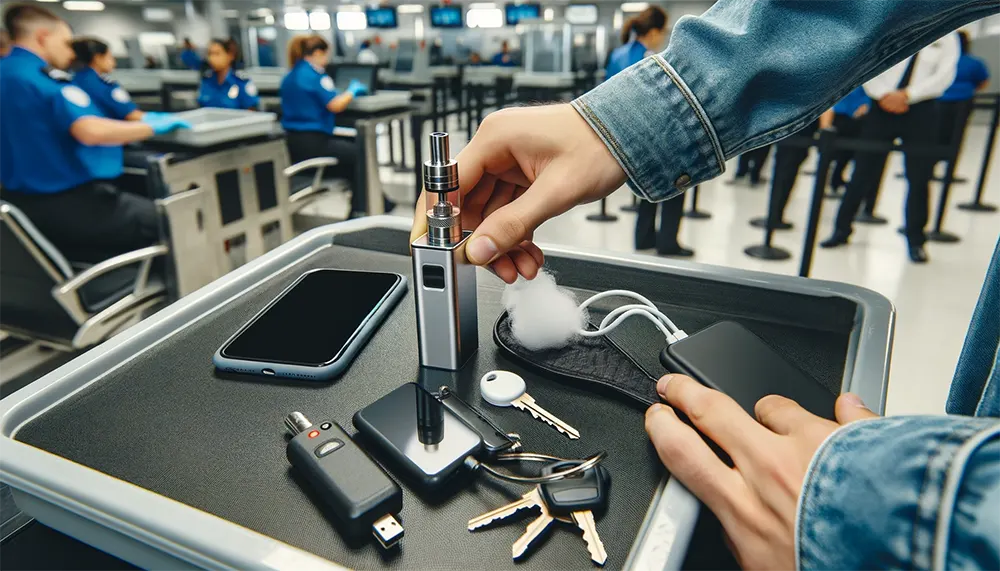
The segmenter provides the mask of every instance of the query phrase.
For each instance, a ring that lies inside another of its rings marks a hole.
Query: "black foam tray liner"
[[[402,383],[417,380],[415,311],[411,294],[399,304],[344,376],[332,383],[302,383],[255,377],[219,377],[212,366],[211,355],[233,332],[304,271],[322,267],[392,271],[411,276],[405,233],[389,230],[366,230],[338,237],[337,242],[268,279],[224,307],[186,327],[22,427],[16,439],[354,568],[463,569],[591,569],[581,537],[559,523],[524,562],[514,564],[510,556],[511,543],[525,530],[526,518],[473,534],[466,530],[467,519],[517,498],[527,488],[481,479],[447,498],[421,498],[404,481],[403,548],[386,556],[371,543],[358,547],[345,544],[318,505],[290,471],[285,455],[284,415],[298,409],[316,422],[330,418],[352,432],[351,415]],[[644,433],[643,412],[633,404],[542,378],[501,357],[492,340],[492,324],[501,312],[502,281],[484,271],[479,272],[480,351],[456,379],[458,394],[480,408],[505,429],[521,434],[527,450],[577,458],[605,449],[613,483],[609,508],[597,525],[609,554],[608,569],[623,565],[658,483],[666,475]],[[797,296],[800,312],[786,306],[790,299],[752,299],[757,292],[740,291],[739,300],[713,300],[713,295],[732,295],[722,284],[670,277],[598,265],[602,282],[595,284],[594,263],[549,258],[562,283],[593,291],[617,287],[632,287],[678,310],[677,324],[691,331],[723,318],[737,318],[795,362],[814,358],[812,372],[832,389],[840,385],[850,328],[832,317],[845,309],[843,300]],[[480,376],[499,367],[524,375],[532,397],[581,431],[582,438],[574,442],[522,412],[483,404],[477,392]],[[655,369],[659,343],[647,340],[635,347],[649,365]],[[750,314],[726,313],[734,302]],[[790,319],[814,317],[818,328]],[[698,293],[689,300],[681,296],[687,286]],[[649,337],[625,331],[628,339]],[[706,303],[722,310],[704,310]]]

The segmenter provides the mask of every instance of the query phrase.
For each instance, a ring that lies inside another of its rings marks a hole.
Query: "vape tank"
[[[430,160],[423,164],[423,179],[428,201],[426,212],[428,232],[412,243],[413,268],[418,330],[418,340],[421,366],[457,371],[478,349],[478,329],[476,267],[466,260],[465,249],[471,231],[462,231],[461,220],[458,165],[450,156],[449,134],[437,132],[430,135]]]

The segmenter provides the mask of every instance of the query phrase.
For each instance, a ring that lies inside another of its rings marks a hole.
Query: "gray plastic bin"
[[[210,355],[232,332],[303,272],[321,266],[411,273],[407,247],[409,220],[376,216],[323,227],[307,233],[201,289],[0,402],[0,478],[11,486],[18,505],[43,523],[141,566],[151,568],[334,569],[339,564],[355,568],[530,569],[592,569],[579,535],[559,528],[522,563],[510,562],[510,544],[524,529],[517,522],[470,535],[464,521],[519,495],[525,488],[482,481],[445,500],[425,501],[404,485],[404,542],[401,551],[384,556],[373,546],[346,548],[322,511],[296,482],[284,457],[283,414],[298,409],[315,419],[330,418],[350,428],[351,414],[400,384],[416,379],[416,336],[412,294],[399,304],[342,378],[330,384],[283,382],[253,377],[221,378],[214,373]],[[677,324],[691,333],[722,317],[743,322],[796,364],[809,362],[817,379],[832,392],[854,390],[877,412],[883,409],[895,310],[882,295],[850,285],[627,255],[599,253],[546,247],[548,265],[559,273],[561,283],[584,293],[614,287],[630,287],[669,307]],[[479,271],[480,351],[458,378],[457,392],[505,428],[519,432],[530,450],[578,457],[604,448],[612,476],[611,505],[597,526],[609,553],[608,569],[675,569],[682,566],[699,511],[699,503],[664,472],[642,431],[643,412],[632,405],[531,373],[504,359],[492,341],[492,323],[501,310],[502,283],[486,271]],[[537,400],[579,428],[584,438],[573,442],[519,411],[482,406],[476,389],[481,373],[499,367],[521,372]],[[717,537],[709,549],[725,551]]]
[[[189,129],[178,129],[168,134],[155,136],[154,140],[192,147],[206,147],[232,141],[252,138],[272,133],[275,128],[277,116],[273,113],[215,108],[203,108],[179,113],[176,115],[188,121],[193,126]]]

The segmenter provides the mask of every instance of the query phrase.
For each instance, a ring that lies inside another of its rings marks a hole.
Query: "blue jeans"
[[[998,0],[720,0],[700,18],[684,17],[677,22],[666,50],[629,67],[572,103],[599,136],[627,174],[633,192],[652,201],[664,200],[724,172],[726,160],[799,131],[855,88],[958,27],[1000,11]],[[946,412],[955,416],[914,416],[883,418],[849,424],[831,435],[814,456],[801,493],[796,535],[797,557],[800,568],[1000,568],[1000,376],[1000,247],[998,243],[953,381]]]

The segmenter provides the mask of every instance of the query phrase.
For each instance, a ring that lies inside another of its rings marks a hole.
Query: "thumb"
[[[471,238],[467,250],[467,255],[470,262],[477,265],[487,265],[498,257],[531,237],[536,228],[547,220],[567,210],[572,205],[570,196],[563,190],[566,178],[558,176],[557,169],[549,166],[521,196],[489,215],[478,227]]]
[[[838,422],[842,425],[859,420],[879,417],[880,416],[868,409],[859,396],[852,393],[845,393],[838,398],[835,405],[835,415]]]

